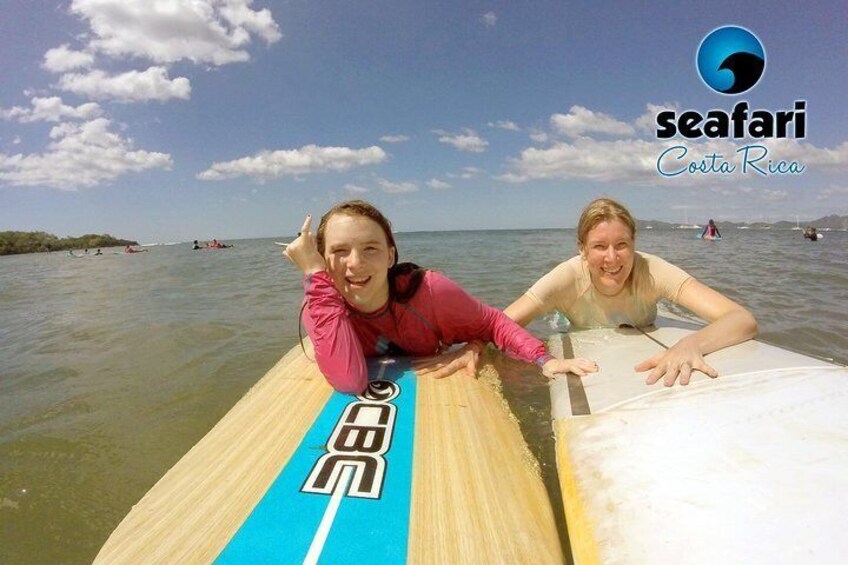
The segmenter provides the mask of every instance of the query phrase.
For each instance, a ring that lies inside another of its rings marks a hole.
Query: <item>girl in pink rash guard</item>
[[[353,200],[336,205],[322,217],[316,235],[311,232],[311,216],[307,216],[298,236],[283,253],[304,272],[304,307],[302,320],[314,346],[317,363],[330,384],[341,393],[362,393],[366,388],[368,377],[365,357],[386,355],[430,356],[441,353],[450,345],[474,340],[491,341],[514,357],[540,365],[546,375],[572,371],[580,375],[597,370],[593,362],[582,359],[557,360],[545,351],[544,344],[499,311],[474,298],[445,276],[410,263],[398,264],[398,253],[389,221],[368,202]],[[432,376],[447,376],[465,363],[446,363],[448,355],[436,364],[443,368]]]

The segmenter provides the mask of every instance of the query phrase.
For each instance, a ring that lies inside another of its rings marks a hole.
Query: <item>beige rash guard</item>
[[[657,302],[664,298],[677,304],[683,285],[694,278],[681,269],[654,255],[635,252],[633,272],[625,286],[616,296],[608,297],[597,291],[592,284],[587,263],[581,256],[574,257],[560,264],[540,279],[525,294],[543,309],[544,314],[557,309],[566,316],[573,326],[586,328],[615,327],[625,324],[642,327],[652,324],[655,320],[657,312]]]

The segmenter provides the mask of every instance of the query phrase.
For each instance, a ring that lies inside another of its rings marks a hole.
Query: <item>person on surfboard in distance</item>
[[[700,239],[714,239],[722,237],[713,219],[709,219],[709,222],[700,235]]]
[[[442,274],[421,268],[412,263],[398,263],[398,252],[389,221],[372,204],[359,200],[338,203],[322,217],[316,233],[311,232],[311,216],[307,215],[299,235],[282,253],[303,271],[305,292],[302,320],[314,346],[317,363],[330,384],[340,392],[358,394],[365,390],[368,380],[365,357],[384,355],[405,355],[428,358],[416,363],[419,374],[429,374],[436,378],[447,376],[464,367],[474,367],[481,348],[472,344],[460,354],[442,353],[452,344],[476,340],[491,341],[517,358],[538,364],[547,375],[572,371],[583,373],[596,371],[595,363],[584,359],[558,360],[547,353],[543,343],[498,310],[479,301]]]
[[[638,372],[652,370],[645,380],[648,385],[663,379],[665,386],[672,386],[678,379],[681,385],[688,384],[692,372],[698,370],[713,378],[717,376],[716,370],[704,361],[704,355],[753,338],[757,332],[757,323],[751,312],[717,291],[703,284],[681,269],[658,257],[635,251],[636,224],[626,207],[613,200],[602,198],[592,202],[583,210],[578,225],[579,255],[562,263],[540,279],[523,295],[506,308],[505,314],[523,326],[544,313],[560,310],[575,327],[617,327],[623,325],[641,327],[653,324],[657,315],[656,303],[664,298],[684,307],[709,323],[704,328],[680,340],[670,348],[637,365],[634,369]]]

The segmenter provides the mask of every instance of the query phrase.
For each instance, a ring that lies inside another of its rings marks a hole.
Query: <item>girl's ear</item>
[[[586,259],[585,247],[581,244],[579,244],[578,247],[579,253],[582,258],[582,259]]]
[[[392,246],[392,247],[389,248],[388,261],[388,268],[390,268],[395,264],[396,248]]]

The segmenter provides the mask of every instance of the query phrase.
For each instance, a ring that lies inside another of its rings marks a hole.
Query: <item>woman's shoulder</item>
[[[563,308],[565,304],[569,304],[584,291],[590,279],[588,271],[581,256],[577,255],[558,264],[534,283],[526,294],[538,303],[543,305],[547,308],[552,307]]]
[[[635,254],[637,262],[640,262],[649,268],[651,272],[660,271],[666,269],[678,270],[682,271],[683,270],[669,261],[659,256],[645,252],[637,251]]]
[[[637,252],[637,269],[650,275],[649,280],[653,285],[658,296],[668,298],[675,301],[684,283],[693,277],[683,269],[664,259],[658,256],[647,253]]]
[[[584,261],[580,255],[576,255],[568,259],[564,260],[552,268],[546,275],[560,277],[568,273],[578,275],[584,271]]]

